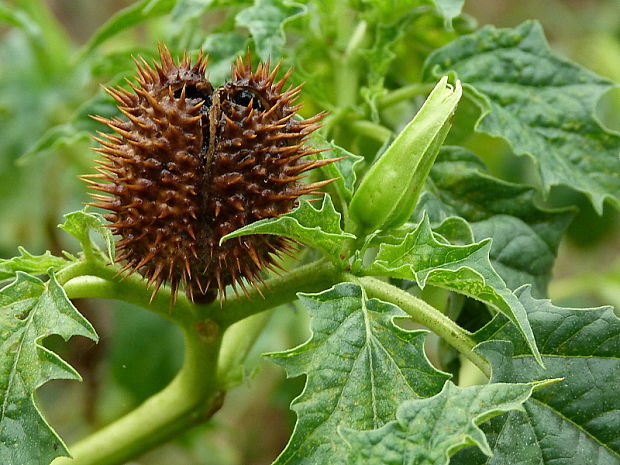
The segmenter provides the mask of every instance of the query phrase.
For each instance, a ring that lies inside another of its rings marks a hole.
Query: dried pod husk
[[[293,118],[301,106],[294,104],[301,87],[283,90],[289,71],[277,82],[278,65],[271,71],[268,62],[252,72],[250,55],[233,65],[231,81],[216,90],[205,77],[207,58],[200,54],[194,66],[186,56],[176,64],[166,47],[160,46],[160,64],[137,61],[137,84],[130,83],[133,93],[120,87],[105,89],[117,102],[126,119],[93,117],[111,128],[116,134],[99,133],[97,150],[103,157],[97,168],[98,174],[84,176],[94,189],[105,194],[91,194],[96,202],[90,204],[110,211],[105,216],[120,239],[117,243],[117,260],[124,263],[122,272],[138,272],[147,279],[154,295],[163,283],[171,285],[173,300],[180,285],[193,302],[208,303],[219,294],[221,300],[229,283],[247,293],[246,281],[258,288],[263,269],[273,269],[278,253],[289,251],[293,245],[287,238],[268,235],[243,236],[218,244],[223,236],[250,223],[289,212],[302,194],[321,194],[318,190],[332,180],[301,184],[302,173],[333,160],[303,160],[317,151],[304,146],[305,138],[317,128],[323,113],[304,121]]]

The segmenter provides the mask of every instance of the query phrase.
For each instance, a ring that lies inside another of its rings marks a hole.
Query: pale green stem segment
[[[122,300],[145,308],[184,327],[208,317],[225,328],[236,322],[255,314],[296,299],[296,292],[318,292],[336,283],[340,272],[331,262],[320,260],[297,268],[283,275],[266,281],[260,292],[255,289],[249,290],[248,296],[240,296],[227,299],[220,303],[216,301],[208,305],[194,305],[184,295],[178,294],[173,310],[170,306],[170,290],[165,287],[161,289],[150,303],[151,293],[146,287],[143,279],[135,273],[122,280],[116,276],[116,270],[99,263],[79,262],[59,272],[57,278],[64,288],[70,298],[95,297]]]
[[[390,92],[378,99],[378,107],[385,108],[391,106],[421,95],[425,95],[432,91],[434,85],[427,83],[414,83]]]
[[[462,328],[441,312],[426,302],[394,286],[375,278],[369,277],[354,278],[354,281],[362,285],[369,297],[373,297],[395,305],[399,307],[411,316],[413,320],[425,326],[443,339],[473,363],[489,378],[491,374],[490,367],[486,360],[472,350],[477,344],[469,332]]]
[[[217,377],[218,383],[224,390],[238,385],[243,381],[243,365],[250,351],[272,316],[273,311],[265,311],[251,316],[232,325],[226,332],[223,340],[219,358]]]
[[[398,227],[409,219],[415,208],[421,190],[450,127],[450,121],[462,94],[461,84],[458,80],[455,86],[449,85],[445,76],[437,84],[422,107],[411,121],[396,138],[377,161],[369,169],[355,193],[351,201],[349,212],[352,219],[358,226],[361,233],[367,233],[382,229]]]
[[[221,340],[221,330],[217,324],[209,320],[185,330],[185,360],[182,369],[171,383],[164,389],[147,400],[137,408],[125,416],[74,445],[69,448],[73,458],[57,458],[51,465],[114,465],[121,464],[163,443],[192,426],[199,424],[212,416],[222,405],[224,393],[218,389],[216,382],[217,357]]]
[[[365,120],[361,120],[351,123],[351,129],[358,134],[363,135],[378,142],[382,144],[391,137],[392,131],[382,125]]]

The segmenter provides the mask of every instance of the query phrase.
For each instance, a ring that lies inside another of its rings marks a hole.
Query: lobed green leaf
[[[208,76],[211,83],[221,84],[230,79],[231,63],[247,49],[248,38],[236,32],[224,32],[210,34],[203,43],[202,48],[209,56]]]
[[[515,323],[525,338],[532,353],[540,361],[538,349],[523,306],[492,267],[489,258],[491,244],[489,239],[473,244],[460,246],[439,242],[433,233],[428,217],[424,216],[422,221],[415,230],[406,235],[402,242],[395,244],[382,244],[373,264],[367,270],[368,274],[383,275],[416,281],[421,288],[430,284],[467,295],[490,305],[504,314]]]
[[[365,158],[354,154],[339,146],[332,141],[328,141],[321,135],[315,132],[310,139],[310,145],[317,148],[326,149],[315,156],[320,159],[345,157],[344,158],[319,168],[326,179],[336,179],[332,184],[339,197],[348,204],[352,197],[355,187],[357,179],[357,170]]]
[[[332,260],[336,260],[340,251],[343,247],[345,241],[356,236],[343,231],[340,225],[341,215],[335,209],[329,195],[325,195],[320,209],[315,208],[307,200],[302,200],[297,208],[291,212],[278,217],[261,220],[243,227],[221,238],[220,244],[233,238],[251,234],[267,234],[278,235],[301,241],[310,246],[319,250]]]
[[[492,382],[528,382],[552,377],[565,378],[560,382],[538,391],[524,404],[524,413],[512,413],[492,421],[484,427],[492,447],[494,458],[490,460],[471,450],[463,451],[454,463],[458,465],[477,465],[481,464],[510,465],[517,463],[524,465],[618,465],[620,461],[620,393],[617,386],[620,375],[620,320],[610,307],[587,309],[561,308],[548,301],[533,298],[529,287],[525,286],[515,291],[526,310],[547,369],[543,371],[529,354],[521,336],[503,315],[499,315],[474,335],[477,339],[484,342],[476,349],[492,363]]]
[[[68,452],[63,442],[45,421],[34,400],[34,393],[43,384],[54,379],[81,379],[78,373],[57,355],[42,345],[42,339],[55,333],[67,340],[76,334],[98,341],[97,335],[88,321],[82,317],[68,299],[64,291],[52,274],[49,281],[44,283],[37,278],[18,271],[14,282],[0,291],[0,399],[0,463],[9,464],[48,465],[56,456],[68,456]]]
[[[614,87],[613,83],[552,53],[545,39],[542,28],[537,22],[528,21],[513,29],[497,29],[489,25],[474,33],[457,39],[443,48],[431,53],[425,64],[425,76],[430,81],[451,71],[456,73],[471,97],[481,108],[482,113],[476,127],[478,131],[506,139],[517,155],[528,155],[536,161],[546,192],[554,185],[565,185],[585,193],[600,214],[605,198],[620,206],[620,134],[605,129],[593,115],[596,103],[602,94]]]
[[[477,425],[505,412],[522,409],[522,405],[530,396],[537,384],[509,384],[497,383],[479,386],[459,387],[448,381],[440,393],[430,398],[406,401],[399,408],[396,415],[397,420],[371,431],[357,431],[341,428],[340,433],[352,449],[347,464],[382,465],[447,465],[452,455],[459,450],[470,445],[475,445],[487,455],[491,455],[491,449],[483,432]]]
[[[259,57],[264,61],[271,58],[272,60],[280,57],[285,41],[284,27],[286,23],[299,16],[304,15],[307,11],[307,7],[301,4],[285,0],[256,0],[254,5],[239,12],[235,18],[237,26],[242,27],[246,27],[250,32],[255,44]]]
[[[406,331],[395,325],[393,319],[407,315],[397,307],[375,299],[367,300],[359,284],[341,283],[326,291],[316,294],[298,294],[312,319],[312,338],[303,345],[285,352],[270,354],[271,359],[285,368],[289,377],[307,375],[306,385],[302,393],[291,405],[299,417],[289,444],[273,464],[342,464],[348,454],[347,447],[337,433],[338,426],[357,429],[377,428],[393,419],[397,408],[404,400],[431,396],[440,391],[448,376],[432,367],[425,356],[423,347],[426,331]]]
[[[423,193],[413,218],[419,222],[424,214],[428,214],[435,231],[440,232],[436,228],[449,218],[460,217],[466,220],[471,227],[476,241],[493,238],[489,256],[493,267],[512,290],[524,284],[532,284],[536,296],[545,296],[555,260],[560,241],[574,214],[572,210],[550,210],[539,207],[536,202],[537,192],[532,187],[506,182],[488,174],[482,161],[472,153],[461,147],[443,147],[429,177],[429,189]]]
[[[73,212],[64,215],[65,222],[58,227],[73,236],[79,240],[83,250],[87,254],[93,250],[93,245],[90,236],[91,231],[98,233],[104,239],[108,260],[113,263],[115,255],[114,239],[111,230],[105,226],[105,219],[98,213],[89,212],[86,209]]]
[[[34,255],[30,253],[23,247],[17,247],[20,255],[9,259],[0,259],[0,281],[14,278],[19,270],[32,275],[47,274],[49,270],[58,271],[72,262],[69,259],[52,255],[50,251],[46,251],[43,255]]]

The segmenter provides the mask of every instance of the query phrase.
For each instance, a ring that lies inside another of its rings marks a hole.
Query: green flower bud
[[[361,229],[367,232],[398,227],[409,219],[415,208],[420,192],[449,130],[451,118],[462,95],[462,87],[458,79],[455,86],[448,84],[448,77],[443,77],[433,90],[419,111],[387,149],[380,159],[372,165],[352,198],[349,211],[352,219]]]

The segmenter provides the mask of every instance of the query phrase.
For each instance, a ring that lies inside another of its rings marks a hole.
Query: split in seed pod
[[[244,62],[241,57],[233,67],[231,81],[215,89],[205,77],[207,58],[200,53],[194,66],[186,56],[176,64],[166,47],[160,45],[160,63],[137,60],[137,84],[128,81],[134,92],[119,88],[105,90],[117,101],[125,119],[93,117],[113,129],[116,134],[99,133],[97,150],[105,159],[98,161],[97,174],[84,176],[93,189],[105,194],[91,194],[97,202],[90,204],[110,211],[105,216],[120,239],[117,243],[117,261],[125,263],[121,272],[138,272],[147,279],[154,296],[163,283],[170,284],[173,300],[180,285],[193,302],[208,303],[218,295],[224,299],[226,286],[232,284],[236,294],[238,285],[247,294],[246,280],[258,289],[263,269],[273,269],[279,252],[289,253],[293,244],[286,238],[269,235],[253,235],[231,239],[219,246],[220,239],[232,231],[259,220],[278,216],[292,210],[301,195],[314,194],[332,180],[301,184],[302,173],[335,160],[302,160],[307,156],[321,151],[304,147],[306,137],[318,128],[323,114],[301,121],[293,118],[301,106],[294,104],[302,86],[282,90],[290,72],[276,82],[279,64],[271,71],[268,61],[252,72],[249,52]]]

